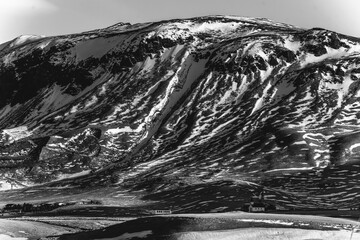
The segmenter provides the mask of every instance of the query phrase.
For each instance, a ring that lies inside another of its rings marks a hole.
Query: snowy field
[[[112,225],[92,231],[76,229],[59,225],[59,218],[56,222],[56,225],[41,222],[18,220],[14,220],[0,219],[0,240],[7,239],[13,239],[4,236],[6,235],[22,239],[38,239],[38,238],[50,240],[89,240],[93,239],[114,240],[149,239],[203,240],[204,239],[211,240],[220,239],[231,240],[235,239],[256,240],[286,240],[290,239],[301,240],[335,240],[360,239],[360,230],[358,222],[349,220],[315,216],[293,215],[261,214],[255,214],[239,212],[230,212],[232,213],[184,214],[154,216],[135,219]]]
[[[34,239],[46,236],[56,235],[68,233],[73,233],[75,232],[73,228],[67,227],[58,226],[44,223],[29,221],[10,220],[6,219],[0,219],[0,240],[14,239],[9,237],[13,237],[17,240],[28,239],[26,238],[30,237]]]
[[[320,240],[324,239],[329,240],[341,240],[350,239],[351,231],[342,230],[338,231],[329,231],[311,230],[288,228],[253,228],[249,229],[238,229],[219,231],[188,232],[176,234],[177,240],[219,240],[217,239],[226,240],[237,240],[241,239],[252,240],[314,240]],[[359,239],[360,235],[359,233],[354,233],[352,239]]]

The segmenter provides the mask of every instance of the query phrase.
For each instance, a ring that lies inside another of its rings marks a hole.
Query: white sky
[[[360,0],[0,0],[0,43],[7,41],[24,34],[47,35],[56,35],[86,31],[109,26],[118,22],[129,22],[134,23],[167,19],[209,15],[217,14],[262,17],[270,18],[275,21],[283,22],[307,28],[316,27],[321,27],[354,36],[360,37]]]

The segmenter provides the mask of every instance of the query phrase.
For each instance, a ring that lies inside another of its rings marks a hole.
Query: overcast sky
[[[275,21],[287,23],[306,28],[321,27],[354,36],[360,37],[360,0],[0,0],[0,43],[7,41],[24,34],[46,35],[46,36],[80,32],[109,26],[119,22],[127,22],[134,23],[168,19],[219,14],[270,18]]]

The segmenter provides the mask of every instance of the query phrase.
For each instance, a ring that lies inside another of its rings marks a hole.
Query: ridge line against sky
[[[265,17],[277,22],[282,22],[305,28],[320,27],[360,38],[360,18],[356,15],[360,8],[360,0],[220,0],[103,0],[0,0],[0,43],[11,40],[17,36],[31,34],[48,36],[75,33],[102,28],[121,22],[128,22],[133,23],[155,21],[174,18],[182,18],[211,15],[233,15],[255,17]]]

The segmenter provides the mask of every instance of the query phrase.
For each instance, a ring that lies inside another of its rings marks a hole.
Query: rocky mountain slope
[[[314,207],[357,206],[359,198],[360,164],[360,88],[360,40],[323,29],[304,29],[263,19],[222,16],[205,17],[138,24],[120,23],[107,28],[78,34],[52,37],[22,36],[0,46],[0,175],[4,180],[19,186],[51,182],[48,186],[84,186],[115,183],[134,189],[144,189],[160,194],[190,188],[195,192],[224,184],[228,187],[241,186],[254,195],[265,189],[268,193],[267,199],[288,206]]]

